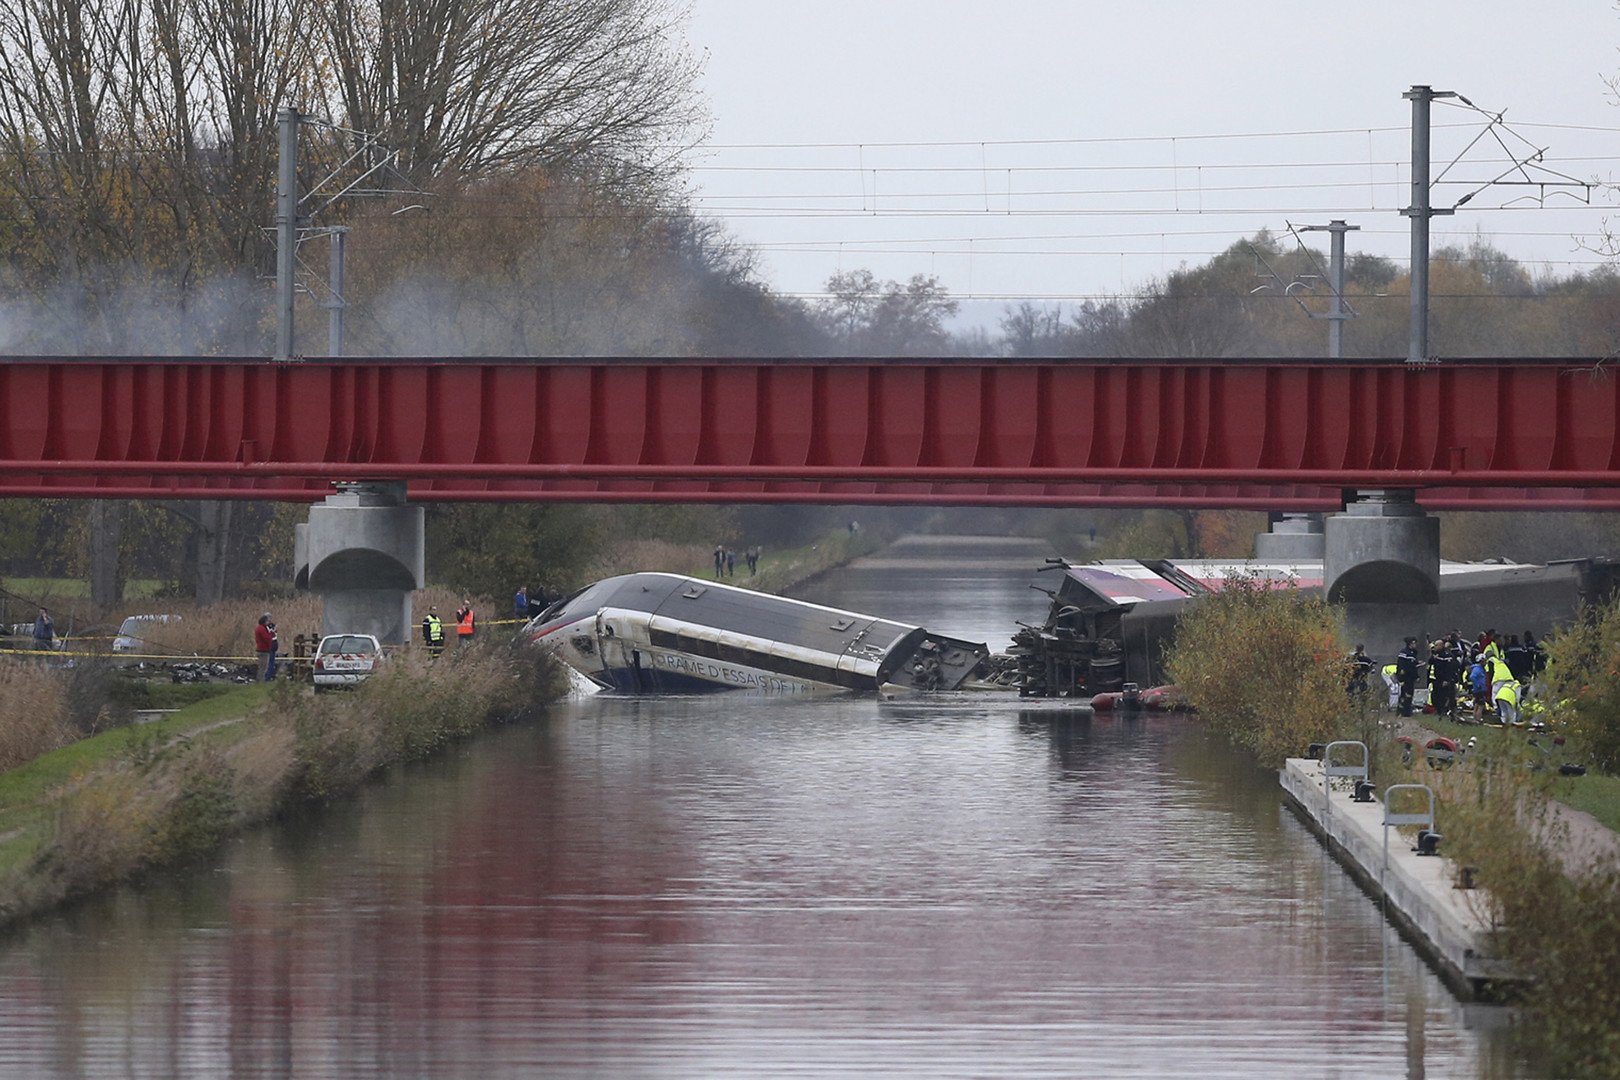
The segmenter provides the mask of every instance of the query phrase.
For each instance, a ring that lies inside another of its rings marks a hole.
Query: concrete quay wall
[[[1386,913],[1432,961],[1456,989],[1469,995],[1489,994],[1493,986],[1513,981],[1512,973],[1493,954],[1488,895],[1482,890],[1456,888],[1456,866],[1445,857],[1419,856],[1413,850],[1413,836],[1391,826],[1386,865],[1382,801],[1359,803],[1352,801],[1350,780],[1337,778],[1331,790],[1325,788],[1322,762],[1311,759],[1288,759],[1279,776],[1290,805],[1375,899],[1384,899]]]

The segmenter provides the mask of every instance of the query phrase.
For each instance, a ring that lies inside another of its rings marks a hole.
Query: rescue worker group
[[[431,606],[420,624],[423,641],[432,657],[440,656],[446,644],[445,627],[435,606]],[[471,600],[467,600],[455,613],[455,628],[459,645],[468,643],[473,639],[476,629],[476,617]]]
[[[1408,717],[1420,708],[1416,700],[1419,677],[1427,667],[1427,703],[1421,709],[1461,722],[1517,724],[1527,710],[1533,710],[1533,687],[1548,663],[1544,648],[1531,631],[1502,638],[1491,628],[1472,641],[1465,641],[1456,630],[1429,645],[1427,661],[1420,658],[1417,637],[1406,637],[1403,649],[1380,670],[1388,692],[1388,710]],[[1368,678],[1375,664],[1360,643],[1346,660],[1347,694],[1353,699],[1369,693]]]

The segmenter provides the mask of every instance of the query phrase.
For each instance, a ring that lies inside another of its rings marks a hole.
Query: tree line
[[[278,108],[290,105],[318,121],[300,132],[300,190],[377,167],[369,185],[391,194],[337,200],[319,221],[348,227],[347,352],[387,356],[834,356],[1147,357],[1314,356],[1323,353],[1324,258],[1264,232],[1120,297],[1072,306],[1010,305],[994,329],[957,326],[958,300],[931,274],[886,282],[864,268],[834,274],[816,302],[778,295],[760,280],[752,253],[686,205],[684,155],[704,137],[707,110],[695,87],[701,64],[682,40],[679,0],[108,0],[21,0],[0,10],[0,347],[12,353],[266,355],[274,337],[270,289]],[[147,576],[208,601],[255,581],[285,579],[294,509],[218,503],[50,503],[14,500],[0,530],[0,567],[12,573],[88,575],[98,604],[112,604],[128,579]],[[1607,356],[1613,351],[1620,278],[1610,266],[1561,278],[1531,271],[1481,240],[1434,253],[1432,338],[1438,356]],[[429,529],[456,554],[432,572],[472,588],[499,559],[477,547],[530,537],[595,537],[678,520],[630,509],[433,507]],[[1254,517],[1148,513],[1107,518],[1083,512],[1058,518],[1071,539],[1096,527],[1151,554],[1235,554]],[[1359,254],[1348,261],[1346,355],[1404,356],[1407,277],[1391,261]],[[801,508],[750,508],[716,520],[715,533],[745,518],[750,533],[785,536],[824,519]],[[322,282],[312,273],[298,299],[299,353],[324,351]],[[561,588],[580,567],[534,565],[532,583]],[[1464,532],[1475,549],[1502,542],[1481,522]],[[304,264],[320,266],[320,239],[300,249]]]

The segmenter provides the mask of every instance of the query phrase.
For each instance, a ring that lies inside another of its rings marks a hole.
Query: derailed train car
[[[604,579],[549,607],[525,626],[524,634],[533,642],[552,649],[562,661],[602,688],[633,693],[701,693],[725,690],[748,690],[779,694],[806,694],[893,689],[928,691],[957,689],[978,673],[989,652],[986,645],[947,637],[916,626],[680,575],[647,572]]]
[[[1266,562],[1255,560],[1108,560],[1078,564],[1055,558],[1040,570],[1036,584],[1052,601],[1041,626],[1023,626],[1015,636],[1002,682],[1031,697],[1076,697],[1116,691],[1127,681],[1150,687],[1165,681],[1161,656],[1172,637],[1177,618],[1201,598],[1220,591],[1235,575],[1257,577],[1277,587],[1319,592],[1323,581],[1322,561]],[[1572,620],[1582,603],[1612,594],[1620,568],[1605,559],[1582,559],[1539,565],[1499,561],[1477,563],[1441,562],[1440,601],[1424,617],[1434,625],[1392,624],[1383,629],[1388,642],[1367,641],[1373,655],[1393,654],[1394,647],[1384,647],[1408,634],[1426,641],[1454,628],[1471,635],[1494,626],[1510,633],[1527,626],[1542,631]]]

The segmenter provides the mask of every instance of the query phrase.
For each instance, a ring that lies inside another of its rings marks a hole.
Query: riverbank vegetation
[[[1554,771],[1539,767],[1540,751],[1527,750],[1519,732],[1502,732],[1477,742],[1465,766],[1440,769],[1419,767],[1419,778],[1437,794],[1437,826],[1454,867],[1467,867],[1474,882],[1488,894],[1498,954],[1523,981],[1515,1032],[1534,1058],[1560,1077],[1611,1077],[1620,1074],[1620,864],[1611,847],[1595,843],[1559,813],[1551,797],[1558,783]]]
[[[1368,743],[1375,783],[1424,782],[1437,794],[1437,825],[1453,867],[1465,867],[1492,907],[1500,954],[1525,981],[1517,1031],[1532,1056],[1560,1076],[1620,1076],[1620,864],[1612,840],[1582,828],[1554,803],[1586,804],[1613,821],[1620,779],[1610,775],[1560,777],[1558,763],[1581,760],[1607,774],[1620,765],[1620,644],[1620,602],[1588,608],[1574,625],[1548,641],[1551,731],[1532,742],[1523,730],[1431,724],[1472,743],[1461,765],[1430,764],[1420,752],[1404,763],[1387,714],[1359,707],[1345,693],[1344,643],[1340,615],[1325,602],[1252,578],[1239,578],[1182,616],[1165,668],[1208,724],[1269,767],[1305,753],[1309,744],[1352,738]]]
[[[1301,754],[1308,744],[1338,737],[1360,737],[1360,727],[1353,728],[1345,690],[1340,616],[1327,602],[1256,576],[1237,575],[1218,593],[1203,599],[1178,620],[1174,641],[1163,658],[1168,679],[1179,687],[1207,725],[1270,767],[1280,766],[1284,758]]]
[[[298,806],[341,795],[391,764],[423,757],[489,724],[527,715],[561,694],[567,684],[558,666],[540,651],[490,641],[452,650],[436,661],[406,653],[351,693],[316,696],[304,685],[288,681],[245,686],[186,708],[153,724],[125,726],[72,743],[0,776],[0,920],[14,919],[159,865],[207,853],[230,834]]]
[[[220,682],[174,684],[163,679],[164,661],[147,661],[159,678],[106,658],[64,653],[0,657],[0,918],[3,923],[158,865],[205,853],[234,832],[300,805],[337,797],[393,763],[420,758],[493,722],[532,713],[566,691],[567,677],[549,656],[497,631],[486,631],[474,645],[451,649],[435,661],[415,647],[397,651],[377,674],[350,693],[316,695],[302,679],[283,678],[269,684]],[[151,625],[143,655],[251,659],[251,631],[263,604],[244,600],[185,610],[180,619]],[[844,527],[796,548],[770,549],[755,577],[735,579],[754,588],[785,589],[880,545],[882,539],[863,529]],[[673,572],[700,572],[713,548],[664,541],[628,540],[597,556],[593,570],[607,575],[666,559]],[[290,623],[318,634],[319,600],[302,597],[272,606],[286,642]],[[439,587],[415,593],[413,607],[448,611],[462,594]],[[136,708],[179,710],[146,723],[133,723]],[[489,600],[476,601],[481,611],[505,614]]]

